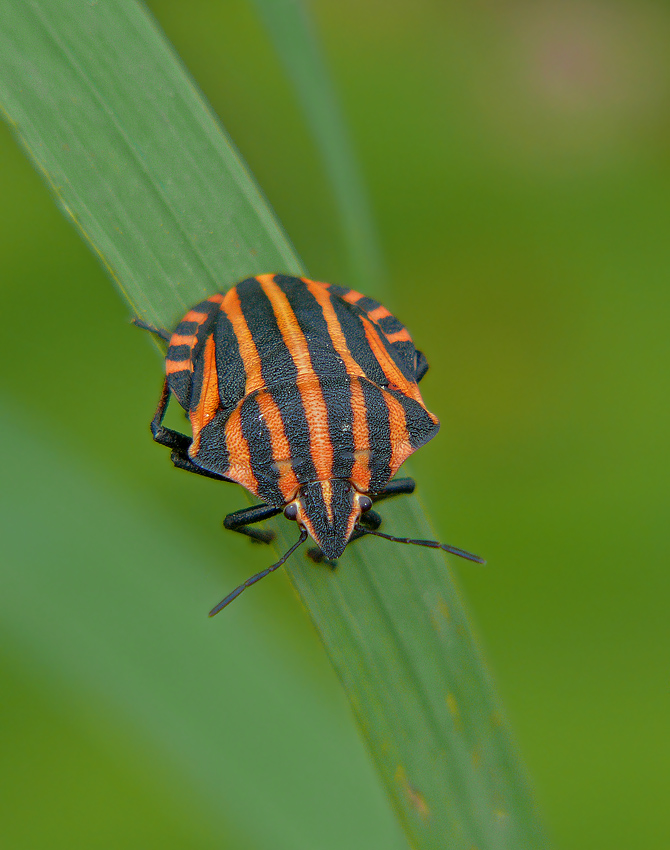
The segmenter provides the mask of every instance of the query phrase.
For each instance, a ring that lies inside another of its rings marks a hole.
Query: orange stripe
[[[332,296],[316,282],[304,279],[306,286],[321,308],[333,346],[343,361],[348,374],[365,377],[365,373],[353,357],[349,349],[343,332],[332,303]]]
[[[329,479],[328,481],[323,481],[321,488],[321,492],[323,497],[329,524],[333,525],[333,520],[332,500],[333,494],[332,483]]]
[[[375,357],[391,385],[399,390],[406,396],[413,399],[425,407],[417,384],[409,380],[404,376],[391,357],[384,346],[375,328],[365,317],[361,316],[361,320],[364,326],[366,337]]]
[[[369,433],[367,418],[367,411],[361,387],[356,377],[365,377],[364,371],[352,356],[332,303],[332,297],[329,291],[316,282],[305,280],[305,284],[321,308],[333,346],[344,363],[347,374],[351,376],[350,383],[352,414],[352,432],[354,443],[354,462],[349,480],[362,492],[367,492],[371,474],[369,463],[370,456]]]
[[[191,309],[184,317],[180,323],[180,325],[186,322],[192,322],[198,325],[194,334],[186,335],[173,333],[168,343],[168,354],[170,348],[174,346],[185,345],[189,346],[191,350],[191,357],[180,361],[170,360],[166,360],[166,374],[170,374],[181,371],[193,371],[192,357],[192,353],[198,341],[197,335],[201,327],[210,317],[209,313]],[[223,296],[219,294],[216,294],[207,299],[207,301],[214,302],[222,300]]]
[[[392,334],[385,334],[386,337],[389,343],[393,344],[392,343],[400,341],[407,341],[411,342],[412,340],[410,335],[406,328],[404,328],[400,331],[396,332]]]
[[[306,412],[310,439],[310,451],[318,479],[327,480],[332,477],[333,449],[329,432],[328,413],[318,378],[314,372],[305,337],[300,328],[294,313],[284,293],[274,282],[274,275],[259,275],[257,279],[270,302],[282,337],[296,367],[298,374],[296,385],[300,393],[303,405]]]
[[[192,457],[196,455],[199,449],[200,441],[200,432],[213,418],[220,406],[218,379],[216,367],[214,335],[210,334],[207,338],[203,354],[204,362],[203,378],[198,405],[190,414],[190,419],[192,427],[193,441],[190,450]]]
[[[260,357],[254,341],[241,308],[240,300],[236,288],[232,288],[226,295],[221,304],[221,309],[226,315],[231,323],[233,331],[238,341],[239,352],[242,359],[246,375],[245,395],[264,387],[264,382],[262,374]]]
[[[258,495],[257,490],[258,484],[251,467],[249,445],[242,431],[239,404],[226,422],[225,430],[226,442],[230,460],[228,469],[224,474],[238,482],[252,493]]]
[[[376,322],[385,317],[391,316],[391,314],[383,305],[379,305],[378,307],[371,311],[367,314],[370,319]]]
[[[190,358],[186,360],[176,361],[167,359],[165,364],[166,370],[166,375],[174,374],[178,372],[187,371],[192,372],[193,370],[192,360]]]
[[[205,313],[195,310],[190,310],[184,317],[181,322],[194,322],[200,325],[204,323],[209,317],[209,313]]]
[[[350,476],[351,481],[359,491],[367,493],[371,477],[369,431],[367,420],[367,411],[361,386],[359,380],[355,378],[350,381],[351,397],[351,403],[353,412],[352,433],[354,444],[354,462]]]
[[[390,438],[392,453],[390,464],[391,475],[392,477],[402,464],[413,452],[409,437],[404,409],[398,400],[385,391],[384,396],[389,412]]]
[[[280,411],[275,401],[267,391],[262,390],[257,393],[256,398],[260,412],[269,430],[274,464],[279,474],[278,486],[281,491],[286,503],[293,499],[299,485],[291,463],[291,452]]]
[[[215,294],[207,298],[206,300],[213,303],[219,303],[219,304],[223,301],[224,297],[224,295],[220,293],[215,293]]]
[[[333,457],[333,449],[330,434],[327,410],[318,377],[314,374],[313,376],[304,376],[297,380],[296,385],[299,391],[306,414],[310,440],[310,452],[315,468],[317,480],[328,480],[332,477]]]
[[[346,294],[339,296],[349,303],[354,304],[361,300],[365,297],[363,294],[353,290],[349,290]]]
[[[380,338],[377,329],[373,327],[367,317],[361,316],[368,342],[376,359],[383,370],[386,377],[393,386],[398,388],[405,395],[412,398],[425,407],[421,394],[416,383],[408,381],[393,361]],[[355,362],[351,356],[330,300],[330,295],[326,290],[325,294],[328,299],[328,309],[324,305],[323,295],[319,294],[322,284],[305,280],[307,286],[322,308],[334,346],[344,361],[348,373],[364,376],[357,363],[350,372],[350,362]],[[409,334],[403,327],[403,330],[389,336],[385,335],[389,342],[405,340],[411,341]],[[367,315],[374,319],[392,314],[381,305]],[[342,297],[350,303],[355,303],[365,296],[352,290]],[[345,352],[349,359],[348,363]]]

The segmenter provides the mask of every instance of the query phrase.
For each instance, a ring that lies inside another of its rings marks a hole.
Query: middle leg
[[[266,505],[257,505],[252,507],[239,510],[226,516],[223,523],[225,528],[245,535],[258,542],[269,543],[274,539],[274,532],[267,530],[256,529],[249,526],[273,517],[281,512],[282,508]]]

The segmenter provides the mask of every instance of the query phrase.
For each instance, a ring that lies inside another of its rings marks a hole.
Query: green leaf
[[[301,264],[231,143],[144,9],[129,0],[94,3],[7,0],[0,40],[0,99],[6,116],[61,203],[113,276],[136,313],[150,323],[170,328],[195,301],[250,274],[272,271],[303,273]],[[368,539],[349,548],[335,573],[315,568],[304,556],[291,559],[286,568],[315,624],[341,678],[387,790],[414,848],[536,848],[545,846],[531,797],[443,556],[439,553]],[[383,507],[387,529],[423,539],[435,536],[416,498],[405,497]],[[295,540],[288,523],[277,522],[280,549]],[[235,605],[254,604],[250,593]]]
[[[139,315],[170,327],[199,298],[252,273],[261,265],[296,273],[304,272],[291,246],[227,136],[143,8],[132,2],[84,3],[68,0],[59,3],[17,1],[6,4],[0,56],[1,101],[6,116],[51,186],[66,213],[71,216]]]

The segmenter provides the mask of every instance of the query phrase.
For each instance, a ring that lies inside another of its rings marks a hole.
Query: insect
[[[318,547],[307,552],[315,560],[336,561],[350,542],[368,533],[394,541],[441,549],[482,564],[479,557],[446,544],[391,536],[378,530],[382,520],[372,505],[393,495],[413,493],[416,483],[410,478],[392,479],[405,460],[438,433],[439,420],[426,409],[417,385],[429,368],[424,354],[416,349],[406,328],[380,303],[348,288],[280,274],[266,274],[244,280],[225,293],[216,293],[189,310],[172,334],[136,320],[136,324],[163,337],[168,343],[165,384],[150,428],[155,441],[170,448],[174,466],[203,476],[240,484],[263,502],[227,515],[223,526],[262,542],[271,542],[274,533],[253,526],[282,512],[301,529],[299,539],[276,563],[248,579],[211,610],[210,617],[219,612],[244,590],[280,567],[310,535]],[[162,425],[170,397],[174,396],[190,419],[192,438]]]

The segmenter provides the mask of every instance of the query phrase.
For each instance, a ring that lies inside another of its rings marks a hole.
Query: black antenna
[[[281,557],[279,561],[264,570],[253,576],[239,586],[227,596],[216,606],[210,611],[209,616],[212,617],[218,613],[241,594],[247,588],[263,578],[283,565],[293,552],[305,541],[308,535],[307,529],[303,527],[301,531],[299,540]]]
[[[363,526],[357,524],[355,528],[366,534],[371,534],[395,542],[418,545],[442,550],[474,562],[485,564],[485,560],[478,556],[452,546],[434,541],[405,538],[395,537],[376,530],[369,529]]]

